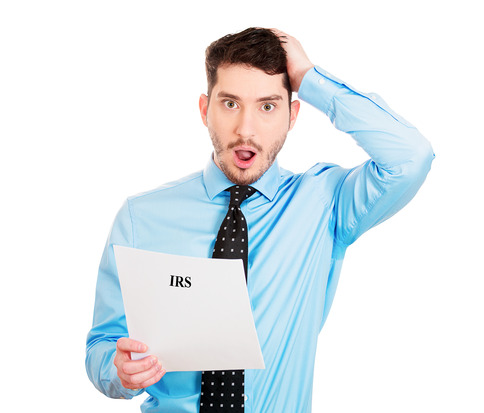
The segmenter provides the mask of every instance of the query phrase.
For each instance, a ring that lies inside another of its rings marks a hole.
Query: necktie
[[[237,185],[228,188],[231,196],[228,211],[220,227],[214,247],[212,258],[243,259],[245,274],[247,279],[248,244],[247,231],[247,224],[240,207],[241,203],[256,191],[248,186]],[[233,371],[210,371],[202,372],[202,378],[200,408],[200,413],[220,413],[225,412],[244,413],[244,370],[235,370]]]

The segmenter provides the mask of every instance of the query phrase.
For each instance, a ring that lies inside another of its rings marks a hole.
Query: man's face
[[[291,111],[287,89],[283,88],[283,74],[269,75],[261,70],[241,65],[226,65],[217,69],[217,81],[211,92],[210,102],[206,95],[201,95],[199,104],[203,122],[208,128],[214,148],[214,160],[216,164],[233,183],[247,185],[259,179],[272,164],[285,141],[287,133],[294,125],[299,109],[299,101],[291,102]]]

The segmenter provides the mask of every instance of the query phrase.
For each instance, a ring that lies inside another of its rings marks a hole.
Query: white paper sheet
[[[150,348],[146,354],[133,354],[132,358],[140,358],[152,353],[158,357],[166,371],[193,371],[247,369],[261,369],[265,368],[252,314],[245,279],[242,260],[212,259],[180,256],[148,251],[115,245],[114,250],[124,304],[129,336],[146,344]]]

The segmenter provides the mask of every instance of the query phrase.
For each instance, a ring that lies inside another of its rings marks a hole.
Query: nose
[[[245,139],[252,138],[255,134],[256,124],[255,126],[256,121],[255,116],[251,111],[244,108],[244,109],[240,110],[236,125],[235,132],[237,135]]]

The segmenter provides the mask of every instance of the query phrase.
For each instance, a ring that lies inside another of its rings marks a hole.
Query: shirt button
[[[326,80],[324,78],[320,78],[318,82],[320,83],[318,84],[322,84],[321,85],[325,83]]]
[[[247,401],[248,397],[247,395],[244,395],[244,401]]]

